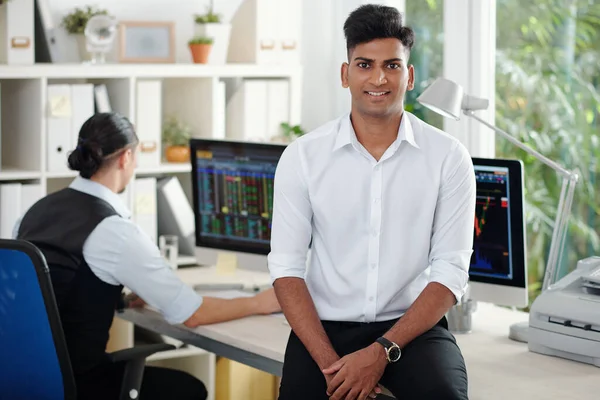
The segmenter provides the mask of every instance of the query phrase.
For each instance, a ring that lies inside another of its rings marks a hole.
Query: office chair
[[[0,240],[0,400],[18,400],[33,399],[54,400],[63,399],[67,400],[76,399],[76,387],[54,294],[46,261],[40,250],[31,243],[20,240]],[[135,347],[108,354],[112,362],[127,361],[119,400],[138,399],[146,358],[157,352],[174,349],[174,346],[162,343]]]

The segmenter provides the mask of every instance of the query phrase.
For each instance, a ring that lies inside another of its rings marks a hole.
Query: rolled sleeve
[[[271,251],[268,256],[268,264],[272,282],[280,278],[289,277],[305,278],[307,254],[312,232],[311,222],[312,218],[312,211],[307,186],[303,174],[303,164],[299,151],[298,139],[286,148],[280,159],[275,173],[272,226],[271,235]]]
[[[467,288],[469,266],[473,248],[473,228],[475,212],[476,186],[474,170],[471,157],[465,147],[456,141],[454,148],[449,152],[443,165],[441,188],[438,199],[434,221],[429,262],[431,267],[430,276],[430,281],[439,283],[447,287],[454,295],[459,303]]]
[[[202,298],[193,289],[182,282],[162,257],[159,250],[148,235],[132,222],[119,217],[110,217],[101,222],[88,239],[84,248],[84,256],[92,271],[102,280],[108,283],[124,285],[139,296],[150,306],[158,310],[169,324],[177,324],[186,321],[202,305]]]

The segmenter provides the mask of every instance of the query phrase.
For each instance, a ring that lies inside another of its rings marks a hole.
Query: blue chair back
[[[30,399],[51,400],[76,399],[75,384],[48,269],[44,256],[35,246],[28,242],[17,240],[0,240],[0,400],[8,399],[13,400]]]

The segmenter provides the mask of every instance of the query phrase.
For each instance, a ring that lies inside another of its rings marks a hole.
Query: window
[[[430,124],[443,130],[443,117],[425,108],[416,101],[417,97],[438,77],[443,76],[444,39],[443,34],[443,0],[407,0],[406,5],[406,25],[410,26],[415,32],[415,45],[411,53],[410,62],[414,67],[415,73],[415,87],[413,91],[407,92],[405,102],[405,109]]]
[[[559,271],[559,279],[574,268],[578,260],[599,253],[600,211],[600,193],[598,156],[600,152],[599,134],[600,130],[600,53],[600,2],[588,0],[497,0],[496,18],[496,122],[498,126],[569,169],[579,170],[581,178],[576,191],[567,241]],[[525,172],[529,279],[532,300],[540,292],[561,185],[560,178],[555,172],[501,138],[496,139],[496,157],[523,159]]]

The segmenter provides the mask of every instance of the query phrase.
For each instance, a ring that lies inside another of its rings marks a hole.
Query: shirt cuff
[[[447,288],[452,292],[456,299],[457,304],[461,303],[462,298],[466,292],[469,276],[467,272],[461,268],[444,260],[440,260],[438,259],[432,263],[430,277],[429,281],[441,284]]]
[[[202,297],[196,293],[193,289],[186,285],[181,285],[181,290],[175,299],[168,308],[164,309],[162,313],[165,319],[168,323],[173,325],[182,323],[189,319],[201,305],[203,301]]]
[[[306,256],[286,255],[276,255],[272,253],[268,255],[268,264],[272,285],[278,278],[293,277],[305,279],[306,263]]]

